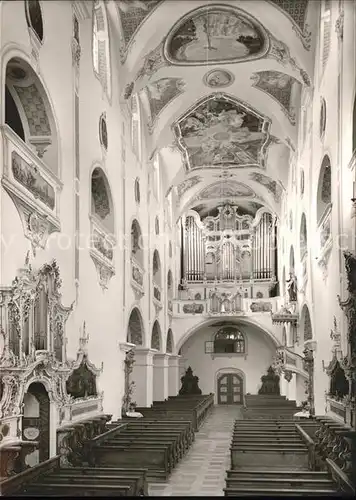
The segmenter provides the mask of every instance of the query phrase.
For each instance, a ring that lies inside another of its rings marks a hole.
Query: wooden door
[[[243,382],[241,377],[233,373],[229,373],[220,376],[218,380],[218,404],[243,404]]]
[[[25,402],[24,415],[22,418],[22,427],[23,439],[26,441],[34,441],[38,443],[38,462],[46,461],[49,457],[50,425],[50,404],[47,392],[41,383],[32,383],[28,390],[28,394],[31,396],[31,400],[27,399],[27,405]]]

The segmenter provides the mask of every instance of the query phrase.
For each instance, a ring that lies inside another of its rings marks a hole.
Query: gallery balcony
[[[181,296],[177,299],[173,300],[173,316],[175,318],[199,315],[205,317],[247,316],[266,315],[269,317],[278,310],[278,306],[280,301],[280,297],[256,298],[252,298],[244,297],[237,292],[218,289],[213,288],[209,292],[209,298],[188,298]]]
[[[12,199],[20,215],[26,236],[30,239],[34,247],[40,246],[44,247],[49,234],[60,229],[60,219],[59,200],[62,184],[43,160],[29,145],[22,141],[8,125],[0,126],[2,135],[4,168],[1,183]]]

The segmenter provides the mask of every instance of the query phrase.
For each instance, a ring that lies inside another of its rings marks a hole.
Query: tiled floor
[[[223,489],[225,485],[225,471],[230,468],[230,455],[229,450],[234,419],[242,418],[238,406],[215,406],[212,412],[200,430],[195,436],[195,441],[186,455],[173,471],[167,483],[149,484],[149,495],[172,496],[178,495],[195,496],[223,496]]]

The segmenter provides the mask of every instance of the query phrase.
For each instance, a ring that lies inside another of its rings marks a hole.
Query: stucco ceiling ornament
[[[204,84],[209,87],[214,88],[221,88],[230,86],[235,80],[235,76],[231,72],[224,69],[213,69],[204,75],[203,80]]]
[[[174,99],[185,91],[186,82],[181,78],[162,78],[154,82],[147,84],[144,90],[149,104],[151,116],[150,120],[147,125],[149,133],[152,133],[155,125],[160,114],[168,105]]]
[[[303,81],[306,86],[311,87],[311,81],[309,76],[305,70],[298,65],[295,59],[291,56],[290,51],[287,45],[283,42],[275,37],[269,31],[270,42],[270,49],[266,57],[274,59],[284,66],[289,64],[294,70],[298,71]]]
[[[311,39],[312,33],[309,26],[306,22],[307,12],[308,8],[309,0],[269,0],[290,19],[292,23],[292,28],[302,43],[305,49],[309,51],[311,48]]]
[[[118,8],[122,35],[120,42],[120,59],[123,64],[126,59],[129,50],[135,42],[135,36],[144,22],[162,2],[162,0],[119,0],[115,2]]]
[[[296,116],[295,109],[292,105],[292,94],[297,87],[301,90],[301,83],[297,80],[289,75],[276,71],[261,71],[253,74],[251,77],[253,84],[252,86],[266,93],[273,99],[278,102],[284,114],[285,114],[292,125],[296,125]]]

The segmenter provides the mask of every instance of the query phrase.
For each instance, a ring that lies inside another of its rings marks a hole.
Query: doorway
[[[243,382],[242,378],[238,375],[234,373],[227,373],[219,376],[217,385],[218,391],[218,404],[243,404]]]
[[[22,424],[22,428],[23,440],[28,441],[33,441],[37,443],[36,449],[26,457],[26,463],[31,467],[48,459],[49,457],[50,433],[50,402],[48,394],[44,386],[40,383],[35,382],[30,385],[23,399],[24,406]]]

